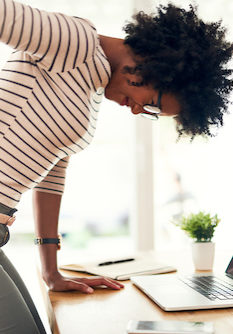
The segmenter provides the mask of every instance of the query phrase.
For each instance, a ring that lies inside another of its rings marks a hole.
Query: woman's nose
[[[131,108],[132,113],[136,115],[142,113],[143,111],[143,107],[139,106],[141,105],[136,104],[132,107]]]

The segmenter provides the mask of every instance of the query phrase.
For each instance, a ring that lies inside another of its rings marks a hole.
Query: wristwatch
[[[56,244],[59,251],[61,247],[61,237],[59,234],[57,238],[42,238],[38,237],[34,239],[34,243],[35,245],[52,244]]]

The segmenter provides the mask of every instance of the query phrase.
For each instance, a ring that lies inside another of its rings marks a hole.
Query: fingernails
[[[88,287],[86,291],[88,292],[86,293],[93,293],[94,290],[93,289],[89,287],[89,289]]]

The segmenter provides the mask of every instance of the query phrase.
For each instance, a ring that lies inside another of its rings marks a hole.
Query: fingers
[[[107,278],[103,277],[85,278],[78,278],[58,277],[60,278],[56,280],[50,285],[50,289],[53,291],[80,291],[84,293],[90,294],[94,292],[94,291],[93,287],[102,286],[115,290],[118,290],[124,287],[124,285],[114,280]]]
[[[124,285],[120,283],[117,281],[110,279],[106,278],[104,279],[110,282],[115,285],[119,286],[120,288],[124,288]]]
[[[89,285],[82,282],[71,279],[64,279],[57,281],[51,289],[53,291],[80,291],[84,293],[93,293],[94,291]]]
[[[84,293],[90,294],[94,292],[94,289],[90,287],[90,286],[86,284],[81,282],[77,282],[72,280],[70,283],[71,286],[73,286],[73,289],[76,290],[80,291]]]
[[[109,278],[101,277],[96,277],[94,278],[84,278],[80,279],[80,277],[78,280],[83,282],[92,287],[101,286],[105,286],[111,289],[118,290],[125,287],[124,286],[124,285],[116,281]]]

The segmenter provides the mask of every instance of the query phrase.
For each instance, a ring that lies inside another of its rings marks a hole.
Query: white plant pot
[[[196,270],[212,270],[213,266],[215,251],[215,243],[211,242],[196,242],[192,243],[192,256],[194,264]]]

